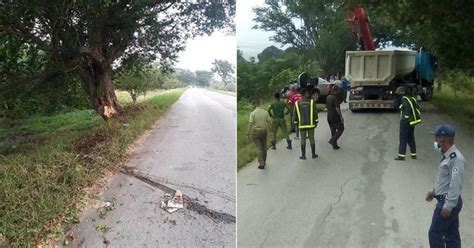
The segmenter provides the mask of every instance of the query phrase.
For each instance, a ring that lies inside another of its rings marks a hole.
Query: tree
[[[196,76],[195,80],[196,80],[198,86],[205,87],[207,87],[209,84],[212,78],[213,74],[212,72],[203,70],[199,70],[195,72]]]
[[[136,56],[131,56],[124,61],[122,65],[118,71],[118,74],[114,80],[115,85],[118,89],[127,91],[130,95],[134,105],[140,95],[146,95],[146,92],[152,88],[152,84],[155,76],[157,76],[154,72],[156,69],[153,68],[150,60],[141,56],[135,55]]]
[[[345,24],[343,10],[339,7],[340,1],[322,1],[303,0],[299,1],[267,1],[267,6],[255,9],[256,15],[255,21],[259,24],[253,28],[258,28],[268,31],[272,31],[276,34],[271,39],[282,44],[289,45],[297,49],[302,59],[301,66],[314,63],[315,60],[325,74],[334,74],[338,73],[342,74],[344,70],[345,51],[350,50],[355,50],[356,44],[352,37],[352,33],[348,25]]]
[[[43,77],[65,73],[74,73],[78,75],[91,105],[105,120],[121,112],[122,108],[116,98],[112,81],[112,64],[120,58],[125,58],[133,54],[138,54],[159,59],[162,65],[170,65],[176,60],[178,52],[184,49],[185,40],[197,35],[209,34],[218,28],[228,28],[232,33],[235,29],[232,21],[235,14],[235,1],[201,1],[194,3],[187,1],[166,1],[146,0],[140,1],[112,0],[94,1],[88,0],[66,1],[49,1],[45,0],[33,1],[20,0],[20,1],[7,0],[2,3],[0,23],[0,33],[9,37],[16,37],[26,44],[36,47],[47,55],[50,63],[38,74]]]
[[[222,80],[225,86],[231,82],[232,82],[234,78],[233,78],[232,74],[234,73],[234,69],[232,64],[229,62],[225,60],[221,60],[215,59],[213,63],[213,67],[211,70],[212,72],[217,74]]]
[[[176,70],[175,68],[176,74],[176,78],[183,84],[187,85],[191,85],[195,84],[195,77],[194,72],[193,72],[189,70],[177,68]]]
[[[283,51],[272,45],[266,48],[260,53],[257,56],[259,62],[264,62],[271,58],[281,54]]]

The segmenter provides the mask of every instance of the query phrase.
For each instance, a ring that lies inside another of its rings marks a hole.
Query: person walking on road
[[[414,134],[415,126],[421,123],[421,113],[418,105],[416,100],[408,90],[406,87],[398,87],[397,90],[397,94],[401,96],[399,108],[401,111],[400,115],[399,142],[398,156],[394,159],[401,161],[405,160],[406,146],[409,145],[412,159],[417,159],[416,149],[415,136]]]
[[[340,106],[340,102],[338,98],[339,88],[338,86],[333,86],[331,89],[331,94],[327,97],[326,101],[327,115],[327,119],[331,132],[331,139],[327,142],[332,145],[333,149],[338,149],[340,148],[337,142],[344,130],[344,121],[341,110]]]
[[[304,96],[299,100],[295,102],[295,112],[293,118],[295,125],[299,128],[301,135],[301,154],[300,159],[306,159],[305,153],[306,149],[306,138],[309,138],[312,155],[313,160],[319,156],[316,153],[315,147],[314,130],[317,125],[318,121],[318,116],[315,102],[312,98],[312,92],[308,89],[304,89]]]
[[[295,107],[295,103],[301,99],[302,97],[302,89],[303,88],[299,87],[296,89],[296,93],[291,95],[291,97],[289,100],[290,107],[292,108],[293,116],[294,116],[296,110]],[[296,135],[295,139],[298,139],[299,137],[299,129],[297,125],[295,125],[295,131]]]
[[[454,144],[455,129],[447,123],[439,126],[435,129],[434,136],[435,140],[433,148],[443,155],[439,167],[437,180],[434,185],[433,189],[426,194],[426,201],[431,202],[433,198],[437,199],[436,207],[433,213],[431,225],[429,229],[429,243],[431,248],[461,248],[461,241],[459,231],[459,215],[463,204],[461,196],[461,192],[463,185],[463,179],[466,167],[466,161],[464,157]]]
[[[290,109],[289,109],[288,105],[280,100],[280,93],[274,93],[275,100],[270,106],[268,110],[269,115],[273,118],[272,123],[273,134],[272,139],[272,149],[275,150],[276,148],[276,138],[277,132],[279,128],[282,130],[283,134],[287,141],[287,149],[292,149],[291,141],[288,134],[285,116],[290,113]]]
[[[268,112],[260,107],[260,102],[257,98],[251,102],[255,109],[250,113],[249,122],[246,135],[249,141],[251,136],[257,148],[257,153],[259,165],[258,168],[260,169],[264,169],[266,164],[267,150],[267,131],[270,130],[271,120],[270,116],[269,116]]]

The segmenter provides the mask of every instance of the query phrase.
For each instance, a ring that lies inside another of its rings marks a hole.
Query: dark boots
[[[285,148],[289,149],[292,149],[292,145],[291,140],[287,140],[287,147]]]
[[[306,151],[305,146],[301,146],[301,152],[302,156],[301,154],[300,159],[305,160],[306,160],[305,151],[305,149]]]
[[[272,141],[271,143],[272,145],[271,149],[274,150],[276,150],[276,142]]]
[[[318,157],[317,153],[316,155],[315,145],[316,144],[311,144],[311,147],[312,157],[314,159]]]

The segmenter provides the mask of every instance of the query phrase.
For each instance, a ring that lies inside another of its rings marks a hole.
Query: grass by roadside
[[[83,189],[93,184],[102,174],[105,168],[114,168],[126,159],[126,151],[129,145],[141,134],[155,123],[183,93],[185,89],[177,89],[158,94],[143,100],[136,106],[125,104],[125,113],[118,118],[105,122],[94,111],[82,110],[45,117],[41,116],[0,124],[0,201],[0,246],[8,246],[21,247],[34,245],[48,235],[60,234],[61,227],[78,221],[77,211],[81,208],[80,199],[84,194]]]
[[[247,140],[246,135],[246,131],[250,114],[253,110],[252,106],[249,102],[245,101],[240,101],[237,105],[237,144],[237,169],[240,170],[246,165],[254,159],[255,159],[257,155],[255,146],[252,141]],[[267,101],[262,103],[262,108],[267,109],[270,105],[271,101]],[[276,139],[278,143],[278,141],[284,138],[281,132],[282,131],[278,131]],[[322,111],[326,106],[323,104],[317,104],[318,111]],[[268,147],[271,145],[271,134],[269,134],[267,139]],[[290,123],[290,118],[289,116],[286,117],[288,128]]]
[[[445,84],[444,84],[441,91],[435,91],[433,97],[431,101],[438,109],[452,117],[456,121],[466,128],[470,133],[474,135],[474,95],[466,93],[460,93],[456,96],[450,88]]]

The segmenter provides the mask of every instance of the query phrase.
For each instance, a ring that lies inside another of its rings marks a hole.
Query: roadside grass
[[[458,93],[457,97],[446,83],[444,84],[441,91],[435,91],[433,97],[431,101],[438,109],[447,114],[451,117],[461,125],[467,129],[469,133],[474,135],[474,95],[464,92]]]
[[[253,160],[257,155],[255,146],[252,140],[247,140],[246,135],[247,127],[250,113],[254,110],[252,106],[248,101],[239,101],[237,105],[237,169],[240,170]],[[268,109],[272,101],[263,101],[261,105],[263,109]],[[271,147],[271,140],[272,134],[268,134],[267,139],[267,148]],[[284,138],[282,132],[278,130],[276,139],[278,141]],[[325,104],[317,104],[318,112],[322,111],[325,107]],[[288,130],[291,118],[288,115],[286,118]]]
[[[183,93],[183,88],[160,93],[142,100],[140,104],[132,105],[122,102],[126,109],[123,115],[107,122],[103,121],[99,115],[89,110],[81,110],[49,116],[39,116],[11,123],[1,123],[0,128],[1,152],[0,161],[0,246],[17,247],[33,246],[48,237],[61,235],[62,228],[68,225],[79,221],[77,214],[82,206],[81,200],[85,194],[84,189],[94,184],[106,170],[118,167],[126,158],[126,151],[129,145],[141,134],[155,123]]]

